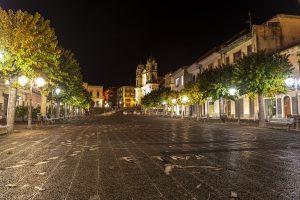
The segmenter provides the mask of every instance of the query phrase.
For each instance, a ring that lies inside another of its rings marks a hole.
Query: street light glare
[[[28,78],[24,75],[20,76],[18,79],[18,83],[23,87],[27,84],[28,80]]]
[[[164,101],[163,100],[162,105],[166,105],[167,103],[168,102]]]
[[[5,80],[5,85],[8,86],[10,85],[10,81],[9,80]]]
[[[174,105],[177,101],[176,99],[172,99],[171,101]]]
[[[189,100],[190,99],[186,96],[183,96],[182,99],[182,103],[187,103]]]
[[[285,80],[285,84],[289,87],[292,87],[294,85],[295,81],[293,78],[288,78]]]
[[[38,88],[39,87],[45,87],[43,86],[47,83],[46,82],[42,77],[37,77],[39,78],[36,78],[35,82]]]
[[[237,91],[236,88],[229,88],[229,90],[228,91],[231,96],[232,96],[236,95]]]
[[[61,91],[59,88],[56,88],[55,91],[56,95],[59,95]]]
[[[3,52],[0,52],[0,61],[3,61],[4,60],[4,56]]]

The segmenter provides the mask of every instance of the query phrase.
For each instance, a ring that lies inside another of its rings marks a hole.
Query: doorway
[[[285,96],[284,99],[284,116],[286,117],[291,115],[291,111],[290,98],[289,96]]]

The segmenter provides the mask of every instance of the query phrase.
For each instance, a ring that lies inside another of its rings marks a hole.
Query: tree
[[[282,93],[286,92],[286,86],[284,81],[287,77],[291,75],[293,69],[286,55],[281,55],[276,53],[272,55],[263,51],[259,51],[259,52],[248,55],[237,61],[236,65],[234,67],[234,71],[235,83],[240,95],[249,94],[254,94],[258,95],[259,107],[259,126],[264,128],[265,122],[264,109],[263,102],[264,96],[274,96],[275,94]]]
[[[198,87],[198,90],[201,91],[202,96],[202,100],[206,99],[210,97],[211,97],[213,101],[217,100],[221,100],[219,102],[219,108],[220,118],[221,116],[221,107],[221,103],[223,98],[231,99],[230,95],[228,93],[228,89],[233,85],[235,80],[233,76],[233,71],[234,67],[231,65],[222,65],[216,68],[209,68],[205,70],[199,75],[197,83]]]
[[[202,91],[200,89],[199,84],[193,83],[188,83],[182,91],[181,90],[182,95],[186,95],[187,96],[189,100],[189,104],[192,105],[196,105],[197,107],[197,120],[199,119],[200,111],[199,105],[203,103],[204,103],[205,99],[203,97]]]
[[[7,115],[8,134],[12,132],[15,118],[16,99],[17,89],[17,77],[21,75],[25,75],[30,78],[34,78],[40,76],[48,77],[53,75],[58,70],[58,66],[60,54],[60,51],[57,46],[57,38],[53,29],[51,28],[49,20],[45,20],[38,12],[32,15],[25,11],[19,10],[15,12],[11,10],[6,11],[0,8],[0,51],[3,55],[3,58],[0,63],[0,67],[1,75],[10,81],[8,106]]]
[[[166,101],[166,103],[170,102],[170,99],[168,98],[170,94],[171,93],[169,88],[159,88],[158,90],[154,90],[146,95],[141,99],[141,105],[146,109],[152,109],[154,108],[158,110],[159,108],[163,108],[163,102]]]

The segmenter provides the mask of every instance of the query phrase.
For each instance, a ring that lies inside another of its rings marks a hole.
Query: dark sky
[[[3,8],[20,9],[32,12],[38,11],[46,18],[51,20],[62,46],[73,51],[76,55],[80,62],[85,80],[93,84],[101,84],[105,86],[116,86],[134,84],[136,65],[140,62],[145,62],[146,58],[150,56],[157,58],[158,62],[159,75],[163,75],[168,72],[173,71],[182,66],[191,64],[203,53],[247,27],[248,11],[252,12],[254,23],[259,23],[278,13],[300,15],[300,5],[297,0],[225,0],[221,1],[207,0],[181,0],[141,0],[137,1],[123,0],[118,1],[112,0],[84,1],[68,0],[1,0],[0,4]]]

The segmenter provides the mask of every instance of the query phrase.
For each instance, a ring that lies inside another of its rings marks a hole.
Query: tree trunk
[[[264,114],[264,110],[263,99],[264,99],[263,95],[259,94],[258,96],[259,110],[258,116],[259,120],[259,127],[266,127],[265,119]]]
[[[209,101],[207,99],[207,107],[206,105],[207,109],[207,114],[206,112],[207,116],[207,122],[209,119]]]
[[[60,116],[60,102],[58,99],[56,106],[56,118],[59,118]]]
[[[222,105],[222,97],[218,100],[219,102],[219,117],[221,120],[222,116],[222,110],[221,105],[222,107],[221,103]]]
[[[47,96],[43,95],[42,95],[41,110],[41,116],[45,117],[47,113],[47,110],[46,112],[47,108]]]
[[[13,132],[15,119],[16,100],[17,98],[17,89],[11,86],[10,85],[9,92],[8,104],[7,111],[7,133],[9,134]]]
[[[237,98],[235,102],[237,110],[237,119],[238,117],[237,121],[238,119],[238,123],[240,126],[240,113],[239,102],[239,98]]]
[[[196,119],[198,122],[199,118],[200,110],[200,106],[198,102],[196,105]]]
[[[67,108],[67,104],[64,104],[64,117],[67,118],[68,117],[67,114],[68,116]]]

